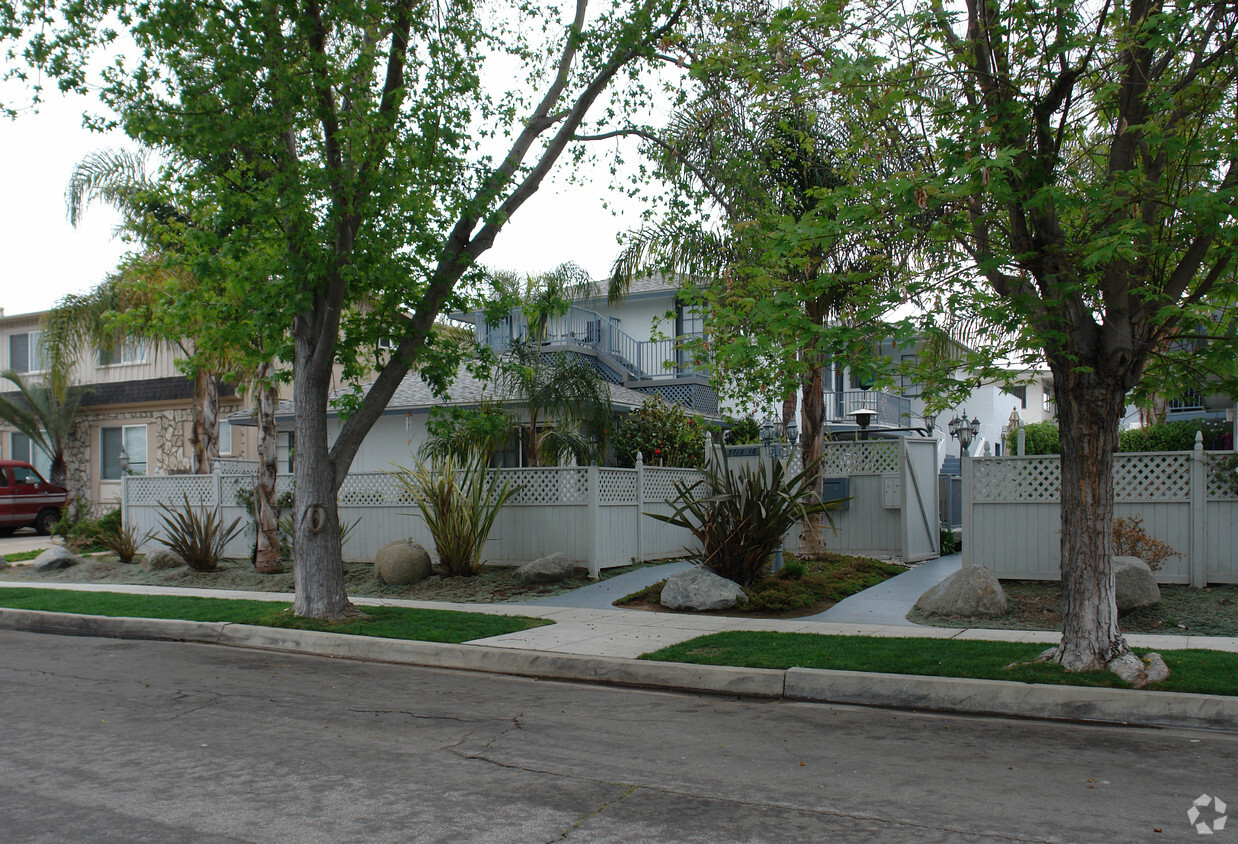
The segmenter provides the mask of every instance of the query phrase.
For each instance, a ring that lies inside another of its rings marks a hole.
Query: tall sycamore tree
[[[949,311],[970,312],[1017,337],[1023,349],[1042,355],[1052,372],[1061,441],[1061,545],[1064,629],[1053,658],[1070,671],[1106,668],[1136,675],[1142,666],[1120,635],[1111,567],[1114,451],[1128,393],[1146,384],[1149,373],[1172,376],[1184,363],[1177,353],[1211,356],[1225,387],[1235,385],[1234,350],[1225,309],[1233,301],[1238,199],[1238,7],[1199,0],[1018,3],[1001,0],[967,0],[960,7],[931,1],[894,11],[884,4],[852,10],[835,61],[818,82],[863,102],[867,141],[855,154],[879,148],[887,126],[915,127],[927,152],[925,166],[888,183],[873,210],[910,218],[924,209],[933,213],[935,246],[926,253],[920,285]],[[1183,334],[1201,335],[1213,339],[1205,348],[1176,342]]]
[[[236,262],[231,284],[252,309],[292,336],[293,398],[296,406],[295,605],[298,615],[331,619],[356,614],[344,588],[336,496],[360,444],[413,364],[441,387],[455,368],[456,349],[435,340],[434,320],[513,214],[531,197],[583,128],[595,104],[603,117],[637,107],[619,91],[641,95],[639,65],[662,61],[657,53],[685,10],[679,0],[640,0],[592,8],[587,0],[568,5],[479,6],[467,0],[362,0],[352,3],[160,0],[154,3],[108,0],[90,4],[20,0],[0,7],[0,31],[10,56],[53,76],[62,87],[85,90],[93,60],[116,55],[93,87],[130,136],[192,165],[180,175],[195,204],[216,216],[196,236],[220,241],[197,246],[189,254],[228,255]],[[362,355],[383,335],[396,346],[366,392],[357,391],[339,406],[346,418],[333,442],[328,439],[328,401],[335,364],[359,379]],[[115,50],[117,21],[128,27],[137,50]]]

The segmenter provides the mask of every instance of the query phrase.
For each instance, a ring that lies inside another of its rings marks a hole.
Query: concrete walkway
[[[804,620],[860,624],[892,625],[914,627],[919,627],[905,618],[923,593],[961,568],[961,554],[953,554],[924,563],[904,573],[849,597],[822,613],[808,617]]]
[[[537,652],[631,658],[708,633],[727,631],[767,631],[843,635],[975,639],[1053,644],[1061,640],[1058,632],[930,627],[905,623],[854,622],[812,617],[792,619],[760,619],[671,612],[658,612],[594,606],[604,582],[578,591],[588,593],[585,599],[572,599],[572,592],[531,603],[480,604],[364,598],[353,598],[354,603],[365,606],[398,606],[544,618],[556,624],[473,641],[468,643]],[[2,587],[55,588],[84,591],[180,595],[289,602],[291,594],[279,593],[113,584],[53,584],[32,582],[0,581]],[[1134,634],[1126,636],[1132,646],[1166,650],[1195,648],[1238,652],[1238,638]],[[651,583],[672,573],[667,565],[639,570],[615,579],[641,575],[614,589],[620,596],[641,587],[631,585],[647,578]],[[890,614],[897,600],[878,596],[871,617],[876,618],[878,608]],[[572,600],[589,600],[589,606],[571,606]],[[670,564],[679,569],[688,564]]]

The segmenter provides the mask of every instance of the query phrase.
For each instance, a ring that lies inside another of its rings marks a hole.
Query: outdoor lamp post
[[[967,413],[965,408],[961,418],[957,416],[949,422],[949,428],[951,437],[959,440],[963,456],[968,454],[968,450],[974,438],[979,433],[980,425],[979,419],[975,417],[969,422],[967,418]]]
[[[798,427],[793,419],[785,424],[775,423],[771,417],[767,416],[760,426],[759,435],[762,442],[770,451],[771,459],[777,461],[783,458],[782,448],[785,442],[788,448],[788,457],[790,453],[789,449],[795,446],[799,434]],[[780,541],[773,554],[771,569],[775,573],[783,568],[783,543]]]

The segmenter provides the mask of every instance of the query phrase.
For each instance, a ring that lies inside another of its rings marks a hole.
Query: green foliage
[[[701,417],[686,412],[681,406],[667,402],[655,396],[645,400],[641,407],[630,412],[618,426],[613,439],[616,465],[629,468],[635,465],[636,453],[641,453],[646,465],[699,468],[704,466],[705,432],[712,432],[716,443],[721,433],[719,427],[705,423]]]
[[[160,504],[160,517],[167,537],[157,540],[180,556],[192,570],[203,572],[215,571],[222,558],[226,544],[241,531],[242,517],[238,517],[229,525],[225,527],[220,512],[220,508],[195,510],[185,493],[183,510],[177,510],[165,504]]]
[[[778,577],[785,580],[801,580],[807,572],[807,566],[802,561],[794,560],[788,560],[784,562],[783,568],[778,572]]]
[[[940,553],[943,555],[948,555],[956,553],[960,551],[962,547],[962,541],[955,531],[943,527],[940,531]]]
[[[423,461],[450,454],[463,461],[475,455],[488,457],[505,444],[514,427],[514,421],[503,409],[499,402],[485,400],[474,409],[454,406],[437,406],[430,409],[427,425],[427,439],[418,455]]]
[[[1026,455],[1056,454],[1060,453],[1060,442],[1058,426],[1056,420],[1046,420],[1041,422],[1028,424],[1023,427],[1025,434],[1025,451]],[[1017,455],[1017,431],[1007,431],[1006,440],[1006,453],[1010,455]]]
[[[121,562],[127,564],[132,563],[140,547],[151,538],[152,532],[148,531],[143,534],[139,535],[135,526],[123,524],[119,521],[105,524],[106,516],[99,524],[99,531],[97,537],[97,543],[118,556]],[[112,512],[119,514],[119,509]]]
[[[833,530],[833,523],[829,513],[838,502],[816,502],[809,476],[812,466],[788,478],[783,462],[774,460],[770,468],[745,466],[739,473],[732,470],[724,450],[718,463],[704,467],[704,480],[700,482],[676,482],[676,497],[670,501],[674,508],[672,515],[645,514],[660,521],[689,530],[702,544],[702,564],[718,574],[746,588],[762,575],[771,554],[794,524],[816,513],[824,513]]]
[[[1223,421],[1194,419],[1164,422],[1137,429],[1128,429],[1119,432],[1119,451],[1126,452],[1189,451],[1194,449],[1196,432],[1202,432],[1204,448],[1208,450],[1232,448],[1232,425]]]
[[[16,394],[0,395],[0,419],[26,435],[34,446],[41,450],[51,459],[50,482],[61,487],[66,486],[67,468],[65,457],[80,410],[82,391],[71,387],[68,366],[62,362],[54,361],[40,383],[34,383],[26,377],[11,370],[0,373],[0,377],[12,383],[17,389]],[[31,349],[30,354],[44,354],[44,349]]]
[[[756,444],[760,442],[760,423],[754,418],[749,416],[737,421],[731,419],[724,436],[726,445]]]
[[[121,524],[121,509],[114,508],[98,520],[93,517],[94,507],[91,501],[81,496],[75,496],[71,503],[62,511],[58,520],[52,530],[52,534],[61,537],[64,546],[78,552],[86,551],[103,550],[104,546],[101,540],[102,534],[113,530]]]
[[[428,465],[419,462],[415,469],[400,467],[391,474],[414,498],[433,536],[443,574],[448,577],[477,575],[484,564],[483,551],[499,509],[521,488],[511,486],[506,480],[499,482],[499,473],[487,471],[485,458],[476,455],[465,461],[449,454]]]
[[[1202,432],[1205,450],[1226,449],[1230,447],[1233,426],[1226,422],[1214,420],[1192,419],[1159,423],[1142,428],[1121,430],[1118,435],[1120,452],[1193,451],[1196,432]],[[1025,425],[1027,455],[1061,453],[1058,426],[1056,420],[1047,420],[1042,422]],[[1017,435],[1013,430],[1006,434],[1007,453],[1015,455],[1017,448]]]

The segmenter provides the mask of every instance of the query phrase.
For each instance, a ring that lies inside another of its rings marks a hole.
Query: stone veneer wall
[[[186,429],[192,418],[192,409],[188,407],[83,413],[76,422],[66,457],[67,465],[67,483],[71,499],[76,496],[91,498],[91,471],[93,455],[91,432],[93,426],[110,424],[123,425],[139,420],[148,420],[154,424],[148,426],[148,473],[162,475],[184,473],[192,470],[192,458],[186,452]],[[220,418],[242,409],[240,404],[221,404]]]

